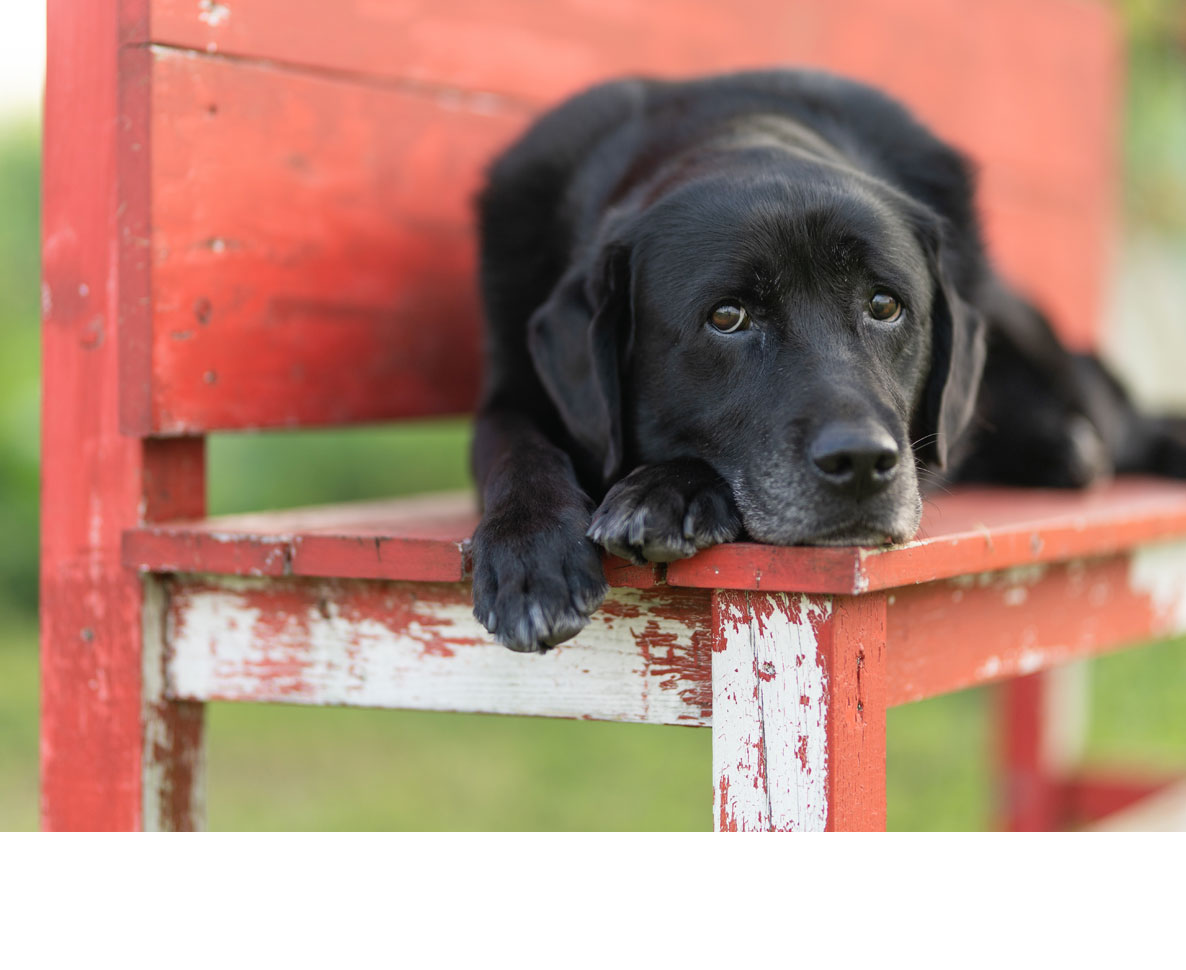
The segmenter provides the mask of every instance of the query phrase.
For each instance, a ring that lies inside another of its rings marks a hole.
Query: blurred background
[[[218,829],[709,829],[710,735],[705,730],[496,717],[214,704],[208,715],[209,824]],[[0,831],[37,827],[37,596],[39,351],[39,115],[44,56],[44,2],[25,0],[6,11],[0,45]],[[1186,4],[1181,0],[1114,0],[1126,27],[1129,85],[1125,99],[1123,212],[1107,315],[1105,353],[1147,404],[1185,408],[1186,318]],[[209,442],[211,514],[391,495],[467,485],[468,424],[456,421],[326,432],[214,435]],[[992,826],[991,691],[979,689],[892,710],[889,725],[889,826],[894,829],[980,829]],[[1087,758],[1167,770],[1186,766],[1186,642],[1178,640],[1090,663],[1092,712]]]

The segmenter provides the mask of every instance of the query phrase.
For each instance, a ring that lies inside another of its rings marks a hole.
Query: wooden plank
[[[168,582],[168,690],[170,697],[197,700],[243,700],[519,714],[667,724],[707,724],[711,712],[709,594],[694,590],[615,590],[583,633],[543,655],[520,655],[496,645],[472,616],[468,587],[455,584],[415,584],[292,579],[182,577]]]
[[[288,72],[271,67],[157,51],[151,65],[151,265],[123,295],[124,314],[138,325],[129,332],[124,426],[135,433],[180,433],[225,428],[327,424],[466,411],[472,408],[479,386],[479,315],[474,283],[474,235],[471,205],[482,165],[525,119],[472,97],[433,98]],[[129,208],[127,236],[143,243],[141,205]],[[144,307],[151,306],[151,334],[142,340]],[[143,132],[129,129],[124,138],[140,145]]]
[[[718,590],[713,595],[713,736],[714,824],[718,831],[805,831],[879,829],[885,828],[885,697],[884,682],[885,600],[878,596],[857,599]]]
[[[82,5],[56,0],[49,4],[43,171],[43,353],[41,587],[41,825],[50,829],[188,828],[200,824],[201,708],[166,701],[152,677],[159,655],[142,649],[147,639],[140,579],[120,559],[121,533],[144,517],[203,514],[201,441],[192,439],[162,444],[124,437],[118,425],[119,226],[116,53],[118,38],[135,39],[145,23],[146,7],[134,0],[104,0]]]
[[[858,645],[839,659],[852,701],[873,710],[1032,673],[1072,660],[1186,631],[1186,542],[1143,548],[1132,555],[976,575],[853,598],[837,597],[829,615],[844,635],[834,641],[831,625],[812,627],[821,653]],[[308,703],[383,703],[393,698],[367,695],[368,684],[342,687],[343,661],[373,640],[394,657],[435,655],[456,644],[481,654],[504,655],[472,618],[466,585],[268,577],[203,577],[178,580],[169,590],[172,696],[194,699],[296,699]],[[688,643],[725,623],[720,612],[712,619],[707,592],[661,586],[651,590],[617,589],[574,644],[575,655],[561,663],[595,670],[584,651],[606,649],[616,655],[636,647],[654,652],[661,643]],[[752,620],[763,637],[770,628],[764,616],[737,619],[747,591],[732,591],[724,600],[738,630],[748,630]],[[670,663],[668,691],[679,677],[690,676],[689,691],[705,690],[708,660],[699,666]],[[775,599],[758,601],[790,622],[802,623],[800,598],[780,593]],[[876,697],[877,665],[884,664],[885,701]],[[885,659],[865,645],[879,643],[884,622]],[[512,656],[505,670],[536,670]],[[439,670],[442,685],[450,669],[469,671],[465,658],[459,667]],[[878,614],[880,598],[885,597],[885,619]],[[664,627],[669,617],[679,628]],[[825,602],[809,596],[803,603]]]
[[[1186,483],[1131,477],[1084,492],[1019,489],[959,488],[927,500],[919,538],[901,546],[878,548],[790,548],[738,543],[719,546],[668,566],[665,580],[672,585],[858,594],[962,575],[1113,553],[1167,537],[1186,535]]]
[[[846,547],[779,547],[747,543],[726,544],[666,566],[631,567],[617,559],[606,559],[614,584],[648,586],[663,580],[667,585],[853,595],[953,577],[1111,554],[1186,533],[1186,483],[1130,477],[1084,493],[1034,490],[962,488],[928,501],[920,538],[906,545],[881,549]],[[124,542],[124,563],[148,571],[216,572],[234,575],[348,575],[354,578],[456,580],[465,576],[465,548],[478,517],[469,493],[147,525],[129,531]]]
[[[1186,544],[1180,540],[1143,547],[1133,553],[1061,564],[1029,566],[899,589],[890,594],[887,620],[889,705],[896,705],[965,688],[1037,672],[1068,661],[1159,638],[1186,633]]]
[[[144,572],[199,572],[251,576],[310,576],[438,582],[458,582],[469,575],[468,545],[478,518],[472,493],[459,492],[400,499],[227,516],[202,520],[147,523],[124,534],[123,562]],[[602,562],[611,585],[646,589],[662,582],[662,565],[637,566],[606,554]]]
[[[591,5],[578,0],[508,0],[495,10],[477,0],[442,0],[427,7],[345,0],[328,15],[323,7],[280,0],[238,0],[233,4],[195,4],[187,0],[154,0],[151,33],[153,42],[238,58],[259,59],[425,90],[481,91],[541,107],[603,78],[631,74],[681,76],[779,64],[817,66],[869,80],[917,106],[925,118],[995,168],[1002,161],[1017,161],[1016,169],[1062,174],[1046,183],[1052,193],[1066,192],[1069,185],[1107,184],[1110,163],[1098,150],[1110,143],[1119,51],[1113,16],[1104,4],[1065,0],[1005,0],[972,8],[960,0],[853,0],[827,6],[805,0],[740,0],[726,8],[706,0],[660,0],[644,5]]]

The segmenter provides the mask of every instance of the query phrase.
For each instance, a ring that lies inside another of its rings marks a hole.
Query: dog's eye
[[[868,303],[868,311],[875,320],[886,322],[894,322],[899,318],[902,312],[902,306],[897,297],[885,290],[878,290],[873,294]]]
[[[726,303],[718,306],[713,310],[709,318],[711,325],[722,333],[730,333],[749,328],[749,316],[745,309],[733,304]]]

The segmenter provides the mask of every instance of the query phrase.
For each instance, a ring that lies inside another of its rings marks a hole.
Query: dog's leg
[[[976,410],[976,427],[969,439],[970,450],[958,468],[957,478],[1020,485],[1082,487],[1117,472],[1186,477],[1186,420],[1148,416],[1140,413],[1120,383],[1096,356],[1071,352],[1061,342],[1043,313],[996,279],[982,293],[982,306],[990,322],[989,353]]]
[[[735,539],[740,532],[741,522],[730,488],[721,476],[705,462],[697,459],[681,459],[641,466],[611,488],[593,517],[588,536],[614,554],[640,564],[647,561],[666,562],[691,556],[699,549]]]
[[[484,506],[484,516],[472,539],[474,616],[505,646],[520,652],[541,652],[579,633],[605,596],[607,588],[598,548],[585,537],[594,504],[578,483],[569,456],[549,441],[528,416],[512,411],[492,411],[479,415],[475,429],[474,466]]]

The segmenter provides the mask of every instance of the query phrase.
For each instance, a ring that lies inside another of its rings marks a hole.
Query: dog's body
[[[908,541],[921,515],[920,474],[1034,485],[1082,485],[1120,469],[1186,475],[1186,449],[1179,425],[1140,417],[1097,361],[1066,352],[1040,314],[1002,284],[989,267],[980,238],[968,165],[892,100],[867,87],[820,74],[770,71],[679,83],[628,80],[597,87],[547,114],[493,166],[481,203],[482,281],[489,326],[488,384],[477,422],[473,459],[485,513],[474,539],[474,614],[513,650],[542,650],[577,633],[606,593],[598,545],[626,558],[668,561],[740,536],[773,543],[862,544]]]

